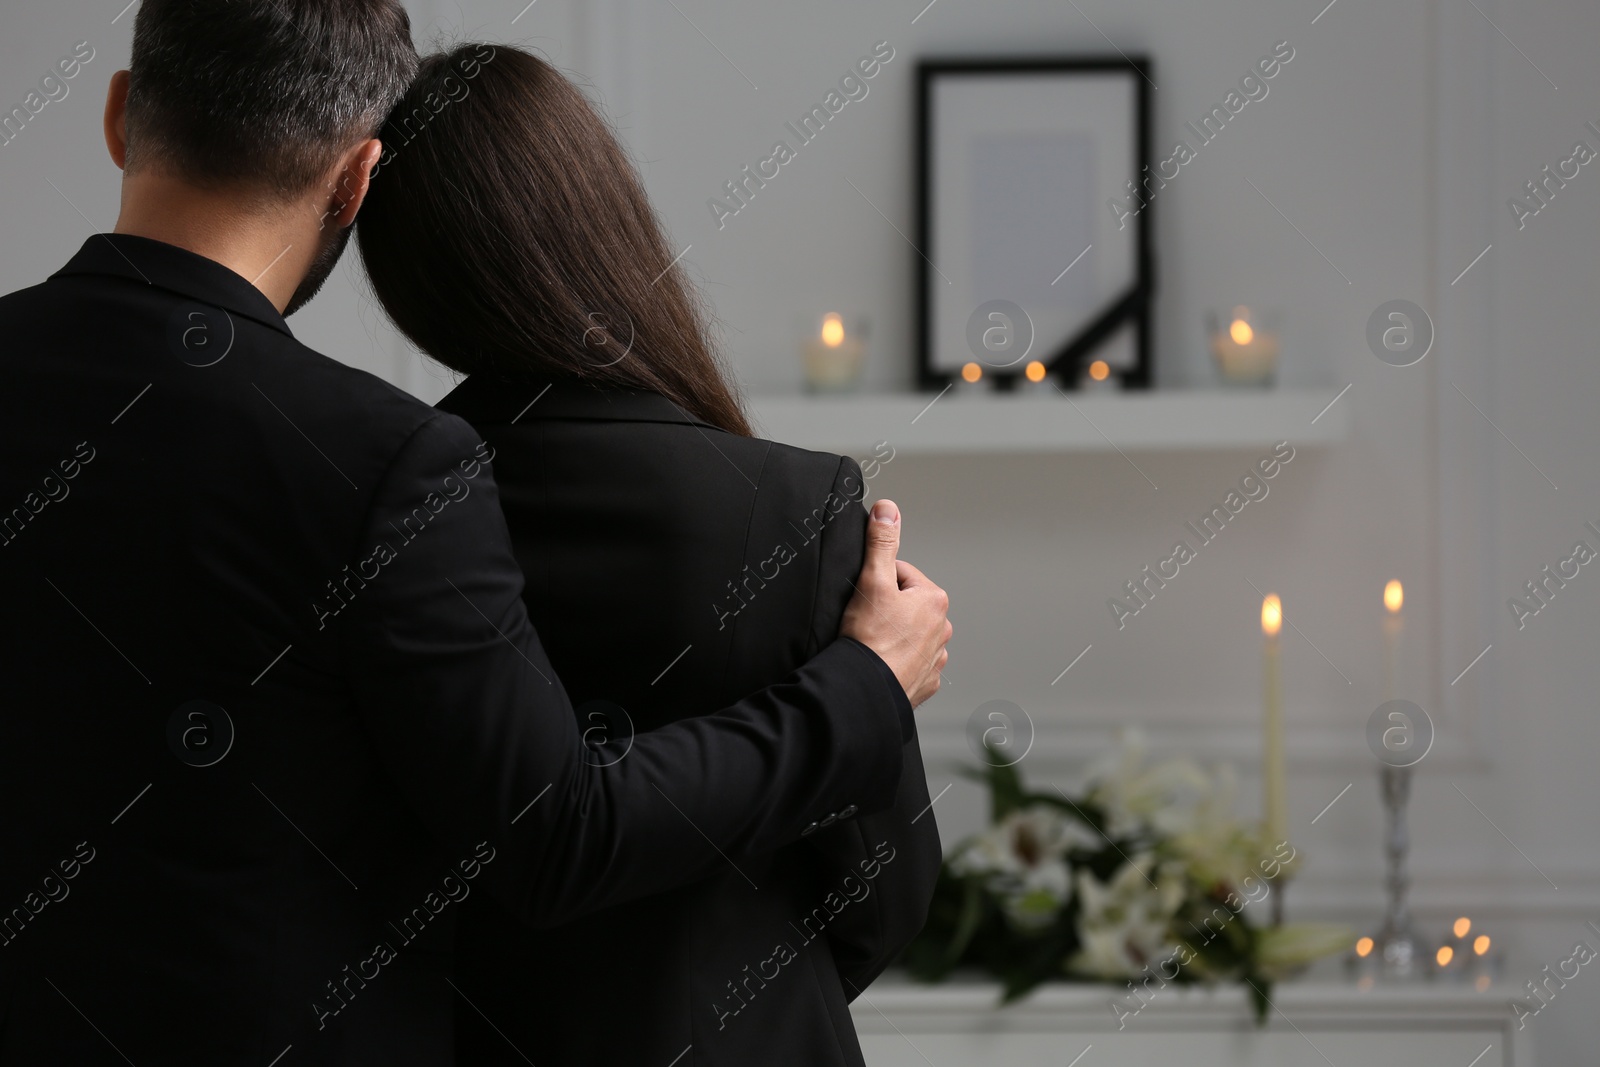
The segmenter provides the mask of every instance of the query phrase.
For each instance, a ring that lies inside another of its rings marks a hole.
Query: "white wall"
[[[1109,52],[1111,45],[1155,56],[1156,145],[1220,97],[1254,59],[1287,38],[1296,59],[1155,203],[1160,276],[1156,356],[1166,386],[1207,381],[1199,328],[1205,308],[1249,300],[1287,313],[1286,382],[1345,394],[1354,428],[1342,446],[1302,451],[1255,505],[1121,633],[1104,603],[1264,451],[1134,455],[1156,491],[1119,456],[895,459],[875,488],[907,507],[907,554],[952,590],[959,633],[947,689],[923,712],[935,791],[952,781],[967,713],[994,697],[1021,703],[1039,724],[1040,746],[1024,768],[1069,783],[1120,724],[1144,723],[1158,744],[1236,761],[1253,807],[1259,692],[1256,586],[1278,590],[1300,632],[1285,641],[1294,838],[1310,861],[1289,897],[1292,914],[1371,924],[1379,913],[1379,805],[1362,729],[1378,700],[1380,588],[1392,576],[1408,587],[1403,693],[1427,707],[1440,727],[1439,749],[1421,765],[1413,806],[1417,907],[1434,927],[1465,910],[1513,950],[1508,976],[1518,982],[1565,955],[1600,911],[1595,640],[1600,580],[1584,573],[1519,634],[1504,601],[1600,519],[1593,333],[1600,177],[1587,168],[1519,233],[1504,201],[1546,164],[1562,159],[1600,113],[1600,77],[1591,61],[1600,12],[1579,0],[1372,2],[1303,3],[1076,0],[1077,6],[1031,0],[940,0],[912,23],[925,2],[753,4],[721,0],[539,0],[515,23],[518,0],[415,3],[420,34],[528,42],[593,82],[637,154],[655,199],[722,322],[728,354],[752,391],[793,390],[798,380],[794,319],[828,308],[860,308],[874,316],[874,387],[909,381],[913,253],[874,207],[911,232],[911,72],[921,54]],[[19,99],[49,63],[86,37],[100,52],[71,92],[0,153],[0,288],[28,285],[65,261],[91,227],[44,180],[49,177],[98,228],[115,218],[115,178],[98,144],[97,115],[106,78],[126,57],[130,18],[79,2],[0,12],[0,100]],[[719,232],[704,203],[878,39],[892,42],[897,58],[794,164]],[[346,264],[334,286],[293,324],[309,342],[435,399],[449,384],[394,337]],[[1407,371],[1378,364],[1362,339],[1369,312],[1392,297],[1428,306],[1440,331],[1433,354]],[[1579,981],[1533,1023],[1543,1064],[1582,1063],[1600,1034],[1600,979]],[[936,809],[949,841],[979,826],[984,813],[976,790],[960,779]],[[1050,680],[1089,643],[1095,647],[1056,686]],[[1349,782],[1355,785],[1314,827],[1310,821]],[[1494,248],[1455,285],[1450,282],[1489,243]],[[1494,647],[1454,686],[1450,682],[1490,642]]]

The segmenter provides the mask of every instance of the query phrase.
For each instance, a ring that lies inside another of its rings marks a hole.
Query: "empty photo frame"
[[[918,67],[918,128],[917,135],[919,375],[923,387],[941,388],[972,362],[1003,388],[1015,382],[1031,363],[1039,362],[1069,389],[1090,360],[1103,359],[1127,389],[1150,385],[1149,317],[1153,280],[1148,204],[1135,199],[1148,162],[1149,64],[1144,58],[1097,57],[926,60]]]

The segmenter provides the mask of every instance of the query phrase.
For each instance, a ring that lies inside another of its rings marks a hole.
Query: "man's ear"
[[[110,81],[103,119],[104,134],[108,150],[115,165],[120,169],[126,169],[127,149],[126,112],[130,81],[130,71],[122,70],[115,73]]]
[[[376,139],[370,139],[350,149],[335,166],[331,183],[332,191],[325,206],[326,218],[335,226],[342,229],[353,223],[369,189],[371,176],[375,171],[382,153],[382,142]]]

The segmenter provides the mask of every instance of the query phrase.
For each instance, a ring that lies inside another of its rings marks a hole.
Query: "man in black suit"
[[[524,921],[550,922],[707,876],[731,858],[774,851],[832,812],[890,806],[915,704],[935,691],[949,633],[943,592],[894,557],[899,525],[875,522],[858,605],[842,637],[782,682],[717,713],[639,737],[624,764],[602,769],[584,747],[569,702],[529,623],[489,464],[493,453],[464,423],[298,345],[284,322],[331,270],[383,149],[371,136],[415,67],[407,19],[393,0],[145,0],[137,17],[132,73],[114,77],[106,114],[106,142],[126,173],[116,234],[95,236],[48,282],[0,299],[0,599],[13,619],[0,659],[0,1064],[448,1064],[451,1060],[449,963],[455,913],[468,894],[488,892]]]

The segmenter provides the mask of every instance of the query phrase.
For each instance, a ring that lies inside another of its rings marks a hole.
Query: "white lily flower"
[[[1078,871],[1076,882],[1080,903],[1079,923],[1080,951],[1068,964],[1078,972],[1101,978],[1127,977],[1139,974],[1147,963],[1170,954],[1177,946],[1170,932],[1171,919],[1184,900],[1185,885],[1181,870],[1169,863],[1158,867],[1150,856],[1137,856],[1117,870],[1109,883],[1101,884],[1087,871]]]
[[[998,897],[1007,915],[1019,928],[1036,929],[1052,922],[1070,895],[1070,869],[1065,858],[1070,847],[1088,842],[1088,831],[1050,806],[1036,805],[1012,812],[988,830],[972,838],[951,861],[951,870],[960,875],[984,875],[987,887]]]
[[[1196,801],[1211,792],[1211,782],[1191,759],[1179,757],[1148,767],[1145,763],[1148,747],[1143,732],[1136,727],[1123,730],[1118,750],[1099,760],[1091,769],[1089,799],[1105,813],[1107,820],[1106,832],[1113,838],[1125,838],[1150,830],[1166,835],[1184,832],[1191,826]]]

